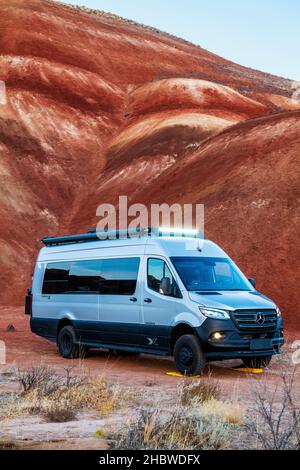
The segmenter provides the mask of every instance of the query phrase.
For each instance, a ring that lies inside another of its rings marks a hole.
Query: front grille
[[[276,328],[277,324],[277,315],[276,310],[260,310],[257,309],[253,310],[237,310],[232,313],[232,317],[238,328],[242,330],[257,331],[266,331],[271,330]]]

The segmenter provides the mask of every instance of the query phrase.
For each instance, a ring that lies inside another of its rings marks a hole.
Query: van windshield
[[[170,257],[172,262],[181,279],[187,290],[192,291],[200,291],[241,290],[249,291],[254,289],[250,283],[237,267],[227,258],[199,257]]]

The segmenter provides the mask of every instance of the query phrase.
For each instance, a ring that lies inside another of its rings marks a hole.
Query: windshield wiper
[[[241,289],[195,289],[191,290],[191,292],[196,292],[200,291],[205,292],[214,292],[235,291],[243,291],[248,292],[252,291],[247,289],[243,289],[239,288]]]
[[[248,292],[251,290],[247,289],[238,288],[236,289],[220,289],[218,290],[225,291],[243,291]]]

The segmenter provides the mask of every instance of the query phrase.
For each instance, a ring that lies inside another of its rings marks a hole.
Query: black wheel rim
[[[69,334],[64,334],[62,338],[62,348],[64,353],[69,353],[72,347],[72,342],[71,338]]]
[[[192,366],[194,358],[192,347],[191,349],[190,347],[186,345],[182,347],[179,352],[179,360],[182,365],[186,367]]]

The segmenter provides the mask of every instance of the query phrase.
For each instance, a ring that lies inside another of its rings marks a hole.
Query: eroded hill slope
[[[284,306],[292,325],[299,309],[295,263],[297,259],[296,229],[298,225],[297,204],[299,177],[297,160],[299,152],[299,112],[285,113],[298,107],[298,103],[291,99],[292,87],[290,81],[237,65],[190,43],[147,27],[105,13],[94,14],[45,0],[0,0],[0,79],[6,83],[7,103],[0,105],[0,263],[1,302],[17,303],[22,299],[25,286],[30,283],[30,275],[41,236],[83,230],[94,227],[96,206],[103,202],[116,202],[119,195],[129,195],[133,202],[204,202],[206,207],[206,231],[238,261],[247,273],[257,277],[259,288],[272,296]]]

